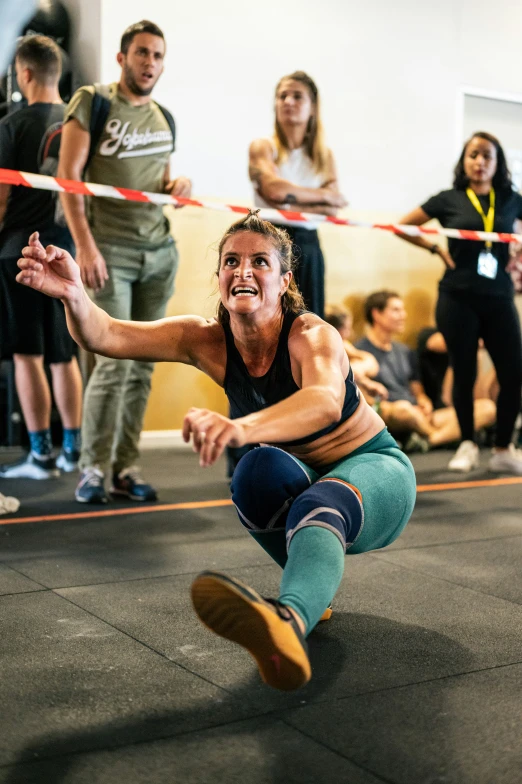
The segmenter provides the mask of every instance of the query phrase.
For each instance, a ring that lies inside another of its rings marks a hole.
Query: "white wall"
[[[197,195],[249,202],[252,196],[246,173],[246,157],[249,140],[271,132],[273,91],[280,76],[298,68],[309,71],[320,87],[327,138],[335,154],[344,191],[353,209],[402,212],[449,183],[457,149],[458,112],[463,109],[457,98],[462,85],[520,92],[522,17],[519,0],[500,0],[493,6],[485,0],[441,0],[436,4],[411,0],[366,0],[365,4],[355,0],[265,0],[257,5],[239,0],[194,0],[182,3],[151,0],[144,6],[142,0],[65,0],[73,14],[80,42],[79,51],[88,77],[109,81],[119,76],[115,58],[123,28],[145,16],[163,27],[169,44],[165,70],[154,95],[174,112],[178,125],[178,150],[174,167],[193,178]]]
[[[92,82],[100,81],[101,67],[102,40],[101,35],[101,0],[62,0],[71,18],[72,30],[72,55],[75,73],[75,80],[79,85]]]
[[[327,136],[337,158],[343,188],[352,205],[358,208],[402,210],[445,183],[452,153],[452,120],[448,120],[448,94],[454,87],[456,27],[452,0],[440,0],[437,15],[424,11],[415,0],[398,0],[391,12],[384,0],[370,0],[364,5],[353,0],[330,0],[320,5],[314,0],[266,0],[260,5],[231,0],[215,3],[210,0],[171,4],[150,0],[146,14],[165,30],[168,46],[166,68],[155,95],[175,112],[179,127],[178,168],[193,177],[197,193],[249,200],[251,191],[246,175],[246,152],[251,139],[271,132],[273,92],[276,83],[283,74],[299,68],[309,71],[317,82],[322,96]],[[114,56],[122,27],[142,17],[143,3],[131,0],[123,7],[114,0],[102,0],[102,27],[106,34],[102,56],[102,79],[117,78]],[[441,62],[440,51],[450,53]]]

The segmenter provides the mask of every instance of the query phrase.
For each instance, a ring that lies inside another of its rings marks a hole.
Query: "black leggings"
[[[450,364],[454,373],[453,400],[461,431],[462,440],[474,440],[473,401],[473,390],[476,378],[478,341],[481,336],[495,368],[500,388],[497,404],[496,446],[507,447],[512,439],[515,422],[521,405],[522,385],[522,342],[519,317],[513,300],[502,297],[444,291],[440,291],[436,312],[437,325],[444,337],[448,350]]]

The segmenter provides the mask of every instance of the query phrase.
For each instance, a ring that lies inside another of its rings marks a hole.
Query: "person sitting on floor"
[[[420,378],[416,356],[405,344],[392,340],[392,335],[403,332],[406,316],[403,300],[395,291],[382,290],[372,294],[366,299],[364,307],[365,317],[369,325],[367,336],[356,344],[356,348],[372,353],[379,363],[379,372],[375,378],[388,389],[388,399],[380,401],[377,408],[391,432],[398,434],[416,433],[425,440],[418,445],[422,447],[434,447],[453,443],[459,439],[460,433],[455,409],[451,406],[434,410],[433,404],[425,391]],[[493,401],[485,400],[476,409],[476,422],[479,429],[489,426],[495,421],[496,409]]]
[[[344,346],[351,365],[356,383],[366,396],[383,400],[388,399],[388,391],[385,386],[374,379],[379,371],[379,363],[373,354],[356,348],[352,341],[353,317],[351,312],[348,308],[339,306],[327,306],[325,314],[325,321],[335,328],[339,333],[343,341]]]

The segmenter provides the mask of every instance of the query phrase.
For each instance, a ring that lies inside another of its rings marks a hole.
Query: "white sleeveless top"
[[[324,175],[315,171],[312,161],[306,153],[304,147],[301,147],[288,152],[287,158],[277,166],[278,173],[282,178],[302,187],[313,188],[320,188],[324,181]],[[254,190],[254,202],[256,207],[267,208],[272,208],[262,197],[256,187]],[[299,226],[309,230],[313,230],[317,228],[319,223],[308,223],[292,222],[291,225]],[[299,205],[282,205],[283,209],[287,208],[293,210],[300,211]],[[276,160],[277,152],[273,139],[269,139],[271,145],[273,150],[274,161]],[[271,221],[275,224],[279,223],[276,217]]]

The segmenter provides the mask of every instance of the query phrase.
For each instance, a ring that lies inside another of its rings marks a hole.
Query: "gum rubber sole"
[[[324,612],[319,620],[319,622],[324,622],[329,621],[333,613],[333,609],[331,605],[324,611]]]
[[[263,681],[274,688],[286,691],[295,690],[305,685],[311,679],[311,668],[305,646],[294,629],[291,623],[280,618],[275,609],[247,586],[220,573],[204,572],[194,580],[191,591],[194,608],[202,623],[213,632],[244,647],[256,661]]]

